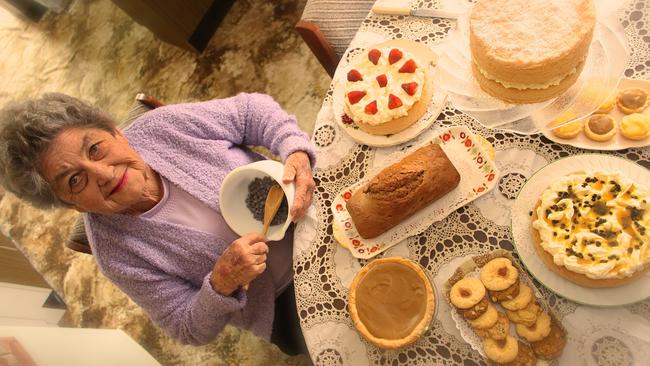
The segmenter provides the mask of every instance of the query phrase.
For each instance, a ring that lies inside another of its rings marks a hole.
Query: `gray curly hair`
[[[57,93],[47,93],[40,98],[17,103],[10,103],[0,111],[0,183],[7,190],[36,207],[43,208],[50,208],[56,206],[67,206],[63,201],[59,200],[46,180],[39,173],[42,154],[46,151],[52,140],[62,131],[72,128],[98,128],[114,134],[116,130],[114,121],[110,116],[99,109],[68,95]]]

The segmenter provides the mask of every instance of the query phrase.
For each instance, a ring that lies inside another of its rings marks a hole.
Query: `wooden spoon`
[[[268,193],[266,198],[264,210],[263,225],[262,236],[266,238],[270,224],[273,220],[284,198],[284,191],[278,184],[274,184],[271,188]],[[246,290],[248,290],[249,284],[246,284],[242,287]]]

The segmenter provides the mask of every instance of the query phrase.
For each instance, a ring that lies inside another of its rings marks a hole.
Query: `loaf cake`
[[[350,119],[362,130],[370,134],[379,135],[395,134],[407,128],[416,122],[426,111],[433,95],[433,79],[430,60],[432,56],[421,50],[422,46],[412,42],[401,42],[392,41],[369,48],[355,59],[346,75],[345,90],[345,116]]]
[[[358,232],[363,238],[368,239],[376,237],[392,228],[416,212],[454,189],[460,183],[460,175],[438,144],[431,143],[410,154],[400,161],[384,169],[354,193],[347,203],[347,209]]]
[[[516,103],[530,103],[543,101],[557,96],[573,85],[578,78],[584,65],[595,26],[596,18],[594,6],[591,0],[479,0],[470,13],[470,43],[473,73],[482,89],[493,96],[506,101]]]

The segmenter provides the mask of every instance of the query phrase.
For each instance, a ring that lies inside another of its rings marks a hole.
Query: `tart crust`
[[[407,259],[399,257],[390,257],[373,260],[360,270],[355,277],[350,287],[348,299],[348,309],[353,322],[358,331],[369,341],[378,347],[385,349],[394,349],[403,347],[416,341],[426,330],[433,317],[435,309],[435,296],[432,287],[428,278],[420,266]],[[360,282],[370,270],[387,263],[393,263],[402,265],[407,267],[414,271],[422,282],[425,288],[426,296],[424,300],[426,303],[425,310],[421,320],[416,324],[409,334],[400,339],[389,339],[377,337],[372,334],[361,320],[359,314],[357,307],[357,288]]]

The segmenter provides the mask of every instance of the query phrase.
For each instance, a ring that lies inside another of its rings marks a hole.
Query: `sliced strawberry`
[[[345,124],[352,124],[354,122],[347,114],[343,114],[342,117],[342,122]]]
[[[376,114],[377,112],[377,102],[375,101],[373,101],[367,105],[366,106],[364,109],[365,113],[372,115]]]
[[[360,91],[352,91],[348,93],[348,99],[350,103],[351,104],[355,104],[359,102],[366,94],[366,92]]]
[[[376,79],[380,87],[385,87],[387,84],[387,76],[384,74],[377,76]]]
[[[399,70],[400,73],[412,73],[416,71],[417,66],[414,60],[410,59],[402,65],[402,66]]]
[[[403,53],[398,49],[392,49],[389,54],[389,63],[392,64],[393,64],[398,61],[403,57]]]
[[[381,55],[381,51],[380,51],[377,49],[371,49],[368,54],[368,59],[376,66]]]
[[[408,83],[405,83],[401,85],[402,89],[409,95],[414,95],[417,89],[418,85],[418,83],[416,82],[412,82]]]
[[[402,106],[402,102],[400,98],[392,94],[389,94],[388,105],[389,109],[394,109],[399,107]]]
[[[362,77],[361,73],[357,70],[355,69],[353,69],[349,71],[347,75],[347,80],[353,82],[363,80]]]

